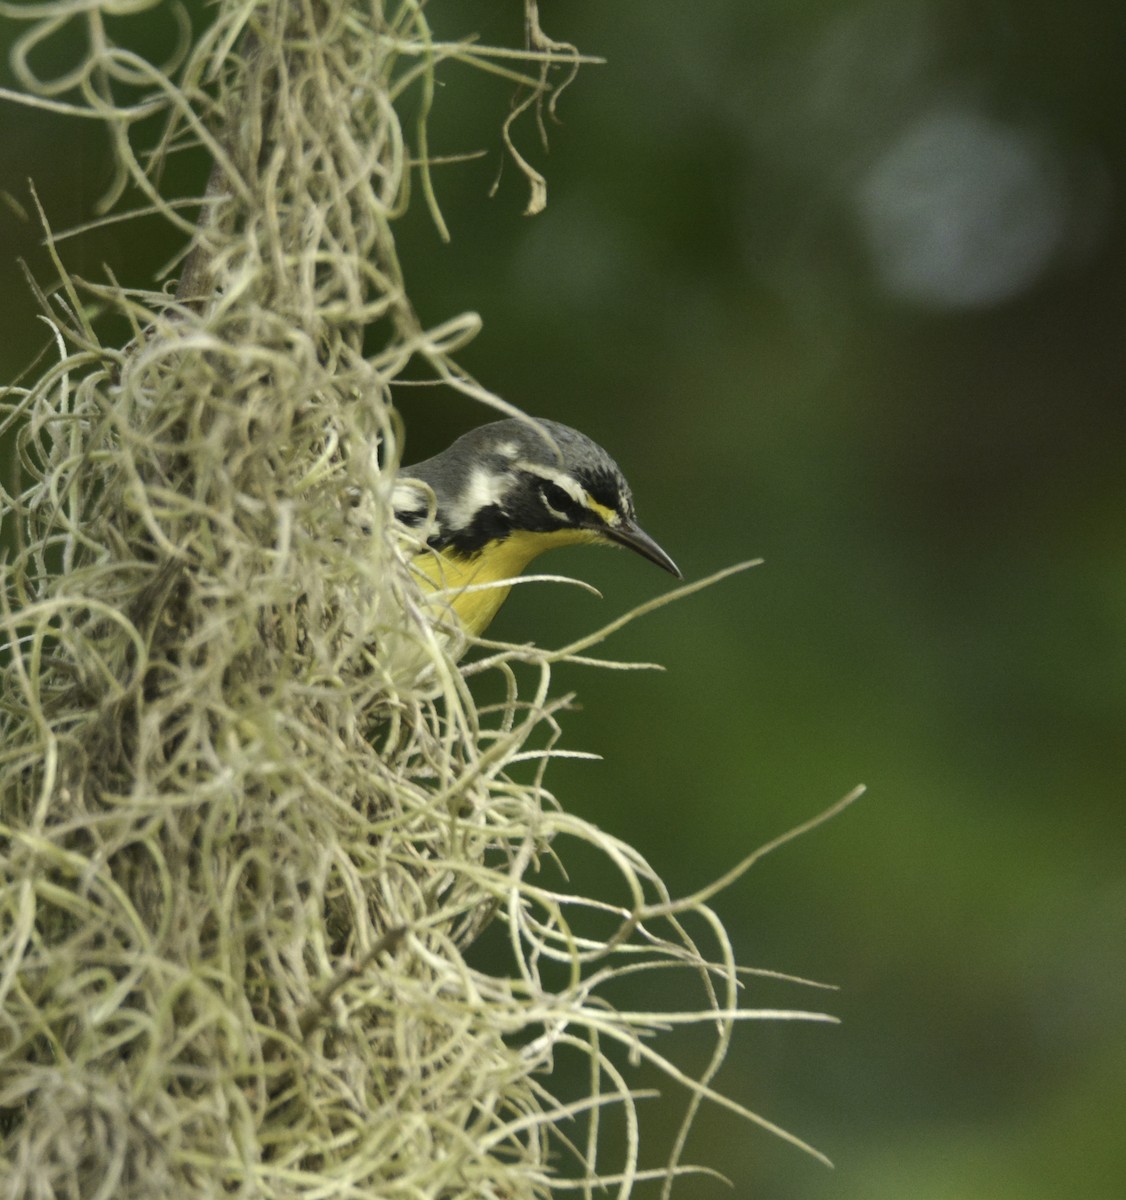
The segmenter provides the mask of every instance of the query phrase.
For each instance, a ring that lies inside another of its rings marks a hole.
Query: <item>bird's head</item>
[[[435,496],[434,530],[428,541],[438,551],[470,559],[497,545],[520,546],[526,561],[552,546],[585,542],[612,544],[629,548],[679,578],[681,574],[672,559],[637,524],[630,488],[618,466],[605,450],[579,431],[551,420],[526,421],[511,419],[485,424],[458,438],[444,453],[402,470],[402,480],[418,480],[430,486]],[[406,487],[396,496],[396,512],[407,525],[420,525],[428,513],[428,499],[420,489]]]

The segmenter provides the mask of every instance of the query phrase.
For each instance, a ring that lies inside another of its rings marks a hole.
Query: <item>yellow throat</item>
[[[558,546],[597,542],[601,540],[596,533],[588,530],[564,529],[550,532],[514,531],[467,557],[457,555],[448,551],[423,553],[414,560],[424,586],[435,595],[435,601],[442,607],[451,610],[463,630],[471,636],[480,635],[492,621],[511,589],[511,585],[499,582],[517,578],[533,558],[547,550]]]

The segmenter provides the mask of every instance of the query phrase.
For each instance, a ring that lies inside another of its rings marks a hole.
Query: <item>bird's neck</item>
[[[550,532],[513,531],[505,537],[489,543],[470,556],[460,556],[450,549],[419,557],[418,565],[440,601],[450,607],[464,630],[471,635],[478,635],[486,629],[511,590],[511,585],[500,582],[517,578],[532,560],[544,551],[558,546],[596,541],[596,536],[588,531],[564,529]]]

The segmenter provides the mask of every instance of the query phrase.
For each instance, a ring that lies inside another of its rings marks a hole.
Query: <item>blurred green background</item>
[[[545,29],[609,63],[585,69],[564,98],[544,156],[527,122],[515,136],[550,182],[547,213],[524,218],[525,186],[508,162],[493,200],[508,86],[451,66],[436,100],[430,143],[437,154],[484,149],[483,159],[438,170],[437,191],[454,240],[443,246],[419,204],[400,227],[408,285],[425,321],[478,310],[485,332],[461,357],[479,379],[514,403],[583,428],[612,451],[632,481],[642,522],[692,578],[759,554],[766,565],[635,624],[608,645],[610,655],[663,661],[667,674],[558,673],[583,706],[565,719],[566,746],[601,753],[603,763],[559,763],[548,777],[564,805],[637,844],[679,893],[704,885],[748,851],[865,782],[869,794],[837,821],[771,857],[717,901],[743,962],[835,982],[837,995],[751,983],[749,1002],[830,1008],[843,1026],[744,1026],[719,1082],[728,1093],[813,1142],[838,1163],[833,1173],[725,1113],[706,1109],[688,1151],[735,1180],[735,1195],[784,1200],[1119,1200],[1126,1192],[1126,751],[1126,410],[1124,406],[1126,9],[1116,0],[1065,9],[1035,0],[681,3],[544,5]],[[85,219],[110,178],[104,133],[92,125],[0,106],[0,187],[25,203],[31,175],[56,229]],[[543,565],[592,580],[607,598],[518,588],[493,629],[500,636],[559,645],[669,585],[637,558],[579,549]],[[46,340],[14,259],[47,274],[35,227],[0,204],[0,379],[10,380]],[[64,244],[73,271],[146,285],[179,244],[157,226],[115,228]],[[486,416],[451,393],[413,388],[399,394],[414,459]],[[520,34],[516,4],[435,0],[427,10],[439,33],[509,43]],[[205,164],[182,162],[172,185],[202,187]],[[704,1178],[677,1192],[693,1199],[732,1194]],[[658,1144],[674,1112],[649,1103]],[[704,1040],[685,1037],[685,1058],[699,1061]]]

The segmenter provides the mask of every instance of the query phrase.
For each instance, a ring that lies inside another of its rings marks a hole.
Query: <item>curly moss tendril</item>
[[[507,76],[520,91],[513,119],[551,103],[582,60],[574,48],[545,37],[530,0],[522,49],[435,41],[419,0],[220,0],[195,34],[177,4],[145,0],[0,3],[0,18],[26,23],[12,59],[21,92],[0,95],[98,122],[109,131],[118,173],[105,208],[134,196],[192,239],[176,294],[73,279],[50,241],[59,280],[43,303],[54,328],[56,359],[30,387],[0,391],[0,431],[13,438],[19,477],[0,494],[9,549],[0,580],[0,1005],[0,1194],[16,1197],[418,1197],[513,1200],[610,1189],[623,1198],[647,1178],[667,1192],[684,1172],[684,1138],[705,1098],[767,1125],[710,1086],[737,1020],[822,1014],[745,1009],[730,941],[702,894],[676,902],[638,851],[560,809],[543,780],[560,735],[550,670],[562,658],[578,661],[620,622],[558,653],[493,642],[488,658],[459,667],[456,641],[423,599],[408,564],[416,545],[390,514],[402,430],[389,393],[408,365],[422,363],[469,398],[505,407],[458,368],[454,355],[480,324],[473,313],[424,329],[410,303],[392,232],[416,184],[438,220],[425,132],[436,72],[453,60]],[[640,1059],[686,1090],[686,1113],[675,1144],[644,1153],[634,1068]],[[200,146],[217,165],[197,222],[189,199],[164,198],[157,183],[167,155]],[[687,1075],[659,1050],[661,1029],[691,1021],[712,1029],[716,1052],[701,1074]],[[603,855],[609,899],[571,894],[559,869],[576,841]],[[172,58],[158,66],[129,48],[131,17],[173,22]],[[611,1002],[612,985],[647,974],[668,1010],[638,1012]],[[470,951],[487,926],[505,930],[511,970],[490,974]],[[586,1061],[587,1094],[564,1101],[553,1092],[553,1066],[571,1057]],[[505,701],[478,710],[467,680],[485,669],[503,677]],[[126,320],[134,335],[124,351],[103,345],[90,312]],[[84,49],[54,78],[37,67],[62,36]],[[542,207],[542,179],[518,153],[511,120],[502,133]],[[419,121],[410,133],[399,122],[408,96]],[[156,117],[164,134],[145,150]]]

